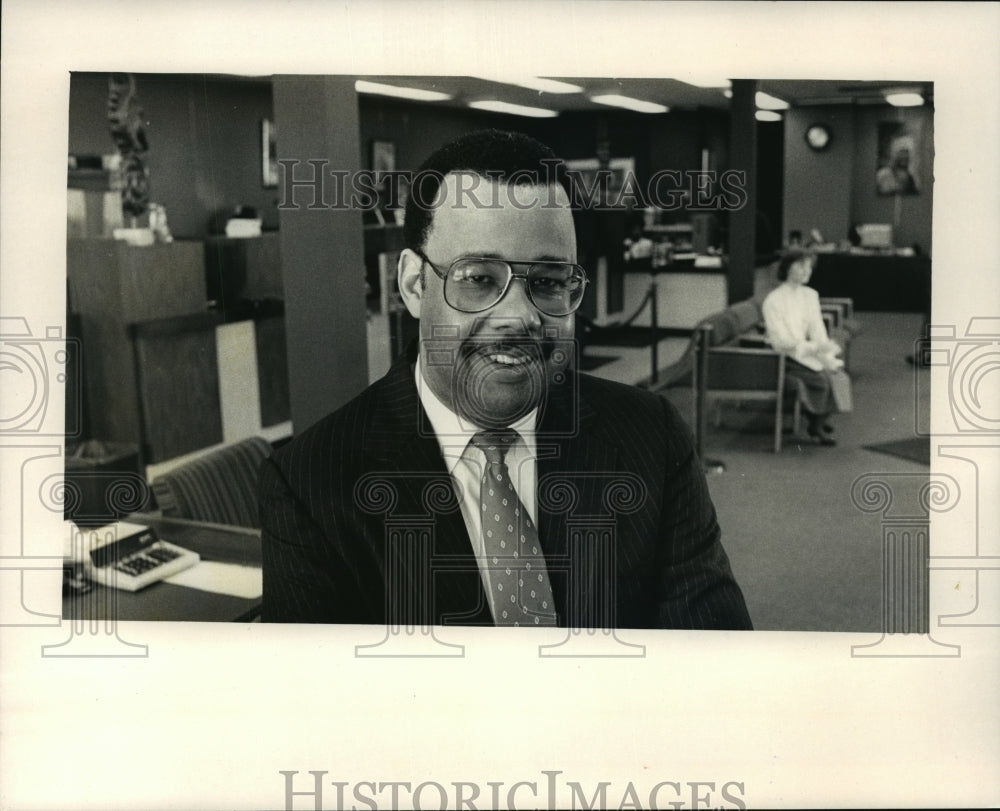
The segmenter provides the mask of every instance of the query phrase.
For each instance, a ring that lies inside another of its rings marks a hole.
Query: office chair
[[[222,322],[221,314],[212,312],[200,312],[132,323],[126,327],[131,340],[134,369],[134,400],[124,391],[121,400],[135,403],[143,462],[147,464],[163,462],[223,442],[223,433],[216,337],[216,329]]]
[[[156,501],[165,516],[260,529],[257,499],[258,472],[262,462],[271,454],[271,445],[262,437],[252,437],[213,451],[158,477],[151,485]]]

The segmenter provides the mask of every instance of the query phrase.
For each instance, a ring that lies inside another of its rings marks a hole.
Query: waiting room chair
[[[775,403],[774,452],[781,452],[785,412],[791,410],[794,434],[800,430],[801,410],[798,387],[785,376],[786,356],[772,348],[766,338],[761,310],[762,296],[736,303],[702,320],[695,328],[690,344],[681,357],[662,373],[655,391],[661,392],[670,387],[689,383],[692,388],[692,425],[704,427],[706,414],[713,413],[715,426],[721,424],[721,403],[751,401]],[[853,322],[853,303],[851,299],[831,299],[829,319],[837,317],[836,326],[847,329]],[[704,397],[699,390],[699,369],[704,371]]]
[[[842,347],[845,369],[850,370],[850,347],[852,339],[862,331],[861,325],[854,317],[853,299],[845,297],[821,297],[820,306],[829,337]]]
[[[785,406],[791,404],[793,416],[793,431],[799,431],[800,408],[793,387],[786,387],[785,367],[786,356],[770,347],[758,330],[761,322],[760,302],[753,298],[731,306],[721,313],[716,314],[697,325],[693,339],[696,356],[696,367],[701,373],[692,375],[693,404],[702,413],[693,415],[696,423],[705,424],[704,416],[713,407],[716,427],[721,423],[720,403],[753,401],[774,402],[774,452],[781,451]]]
[[[798,433],[801,414],[799,400],[793,387],[786,388],[785,364],[786,356],[769,348],[751,348],[735,346],[712,346],[707,349],[708,357],[704,367],[706,376],[704,408],[715,407],[713,424],[717,427],[721,424],[720,404],[724,402],[740,402],[752,401],[774,402],[774,453],[781,451],[785,407],[790,403],[792,408],[793,424],[793,433]]]
[[[157,503],[165,516],[260,529],[260,523],[257,500],[258,471],[262,463],[271,453],[271,445],[262,437],[252,437],[210,452],[156,478],[151,485]]]

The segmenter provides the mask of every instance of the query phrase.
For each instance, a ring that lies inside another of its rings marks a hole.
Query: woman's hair
[[[802,260],[812,260],[813,254],[807,251],[801,250],[790,250],[785,253],[780,260],[777,272],[777,277],[779,281],[787,281],[789,270],[793,265]]]

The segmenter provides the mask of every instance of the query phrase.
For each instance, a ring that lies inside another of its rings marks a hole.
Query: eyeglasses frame
[[[577,263],[554,260],[511,260],[494,257],[464,256],[457,258],[450,263],[447,270],[443,271],[419,249],[412,250],[424,262],[429,265],[445,286],[447,282],[447,278],[453,266],[461,261],[476,260],[491,262],[501,262],[507,265],[509,269],[508,279],[501,293],[493,303],[478,310],[460,310],[445,299],[445,303],[454,310],[470,314],[485,312],[500,303],[509,291],[511,283],[514,279],[521,279],[525,284],[525,289],[529,300],[538,311],[550,317],[557,318],[569,316],[576,312],[582,304],[583,294],[571,311],[560,315],[553,315],[542,310],[535,301],[528,283],[528,273],[515,273],[515,265],[524,265],[531,266],[541,264],[563,265],[578,268],[583,275],[583,290],[585,295],[586,287],[590,280],[584,268]]]

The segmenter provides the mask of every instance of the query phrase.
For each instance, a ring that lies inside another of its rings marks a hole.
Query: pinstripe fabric
[[[286,445],[262,466],[260,488],[263,547],[264,621],[441,624],[493,624],[462,516],[434,436],[420,407],[410,367],[405,358],[356,399]],[[583,375],[567,375],[542,407],[538,433],[538,526],[560,624],[577,627],[750,628],[750,618],[722,547],[716,515],[686,426],[667,400],[640,390]]]
[[[252,437],[206,455],[157,478],[151,485],[158,505],[166,516],[199,520],[255,528],[259,527],[257,490],[259,465],[270,455],[271,445],[262,437]]]

